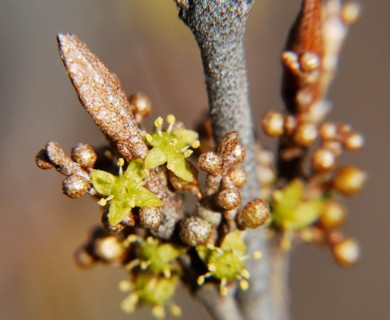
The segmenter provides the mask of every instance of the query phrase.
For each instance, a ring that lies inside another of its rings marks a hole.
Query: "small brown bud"
[[[210,235],[212,231],[212,225],[207,221],[199,217],[192,216],[187,218],[186,218],[181,222],[180,227],[180,237],[184,243],[191,246],[195,246],[201,244],[205,244]]]
[[[223,137],[218,149],[217,154],[221,156],[224,162],[224,158],[232,154],[235,147],[237,146],[238,142],[238,133],[235,131],[230,131]]]
[[[346,219],[347,212],[345,207],[338,202],[336,201],[330,200],[325,203],[324,206],[321,211],[320,218],[320,222],[323,227],[328,230],[341,228],[340,227],[342,226]]]
[[[334,167],[336,163],[336,158],[334,154],[331,150],[324,148],[320,148],[314,151],[311,159],[311,163],[314,171],[317,172],[322,173],[331,171]]]
[[[361,12],[361,4],[356,1],[349,1],[344,3],[343,4],[341,10],[341,17],[344,23],[348,25],[354,24],[360,18]]]
[[[333,123],[327,122],[323,124],[322,124],[319,129],[319,133],[322,140],[327,141],[333,140],[337,138],[337,125]]]
[[[238,188],[242,188],[247,182],[247,176],[246,172],[243,168],[239,167],[235,167],[228,170],[227,175],[231,180],[236,187]]]
[[[300,66],[302,71],[305,72],[310,72],[314,71],[319,68],[320,64],[320,60],[317,54],[316,54],[312,52],[304,52],[300,57]]]
[[[63,192],[69,197],[73,199],[78,198],[85,194],[91,186],[90,182],[83,178],[75,174],[73,174],[64,179],[63,184]]]
[[[164,218],[164,216],[160,208],[156,207],[145,207],[140,209],[139,214],[139,222],[143,227],[156,231],[161,224]]]
[[[238,144],[237,144],[232,151],[232,153],[225,156],[223,160],[224,166],[234,166],[239,164],[243,162],[245,158],[246,154],[246,150],[242,145]]]
[[[274,112],[267,112],[262,119],[261,123],[263,131],[268,135],[272,137],[277,137],[281,136],[284,132],[284,117],[282,114]]]
[[[344,138],[342,142],[345,149],[352,151],[358,150],[362,148],[364,144],[364,137],[360,134],[356,132],[349,132]]]
[[[201,154],[198,160],[198,163],[199,169],[208,173],[215,176],[219,174],[221,172],[222,166],[222,160],[220,156],[213,152],[207,152],[202,154]]]
[[[72,159],[80,164],[81,167],[88,168],[93,168],[97,159],[97,155],[95,151],[91,146],[87,144],[83,144],[79,143],[77,146],[72,149],[71,156]]]
[[[332,251],[334,257],[337,263],[341,266],[346,267],[350,266],[354,264],[359,260],[361,252],[360,253],[360,248],[358,244],[354,239],[348,238],[337,243],[333,246]]]
[[[48,156],[45,149],[41,149],[36,155],[35,159],[36,163],[37,166],[41,169],[45,170],[53,168],[53,165],[48,157]]]
[[[230,189],[225,189],[220,192],[217,194],[215,199],[218,206],[226,210],[232,210],[238,208],[241,202],[241,195],[238,189],[234,188],[228,188]]]
[[[318,133],[318,131],[314,123],[302,123],[298,125],[294,134],[294,140],[297,144],[301,146],[308,147],[312,145],[317,137]]]
[[[332,182],[332,187],[341,194],[345,196],[353,196],[359,193],[362,189],[364,184],[367,177],[366,173],[360,169],[353,166],[346,166],[339,168],[336,172]]]
[[[98,257],[104,261],[111,263],[116,263],[122,260],[125,253],[124,247],[121,243],[116,237],[112,236],[109,236],[96,239],[94,243],[94,252]]]
[[[91,267],[95,262],[96,261],[94,257],[85,249],[87,248],[82,247],[77,250],[74,255],[74,260],[75,258],[76,262],[80,267],[85,268]]]
[[[141,123],[144,118],[150,115],[151,111],[151,100],[145,95],[141,93],[137,93],[135,94],[134,94],[129,97],[129,101],[131,109],[131,111],[135,119],[138,124]]]
[[[259,199],[254,199],[246,204],[244,208],[240,212],[237,217],[238,224],[244,228],[249,228],[254,229],[263,225],[269,220],[270,216],[270,209],[269,205],[266,201]]]

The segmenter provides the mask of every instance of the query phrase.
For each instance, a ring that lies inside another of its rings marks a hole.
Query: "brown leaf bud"
[[[284,132],[284,117],[282,114],[274,112],[267,112],[262,119],[261,123],[263,131],[269,136],[273,137],[277,137],[281,136]]]
[[[364,137],[360,134],[356,132],[348,132],[350,133],[346,134],[342,142],[345,149],[352,151],[360,150],[364,145]]]
[[[101,259],[109,263],[116,263],[121,262],[125,254],[124,248],[122,244],[116,237],[112,236],[106,236],[108,237],[97,238],[94,243],[94,253]]]
[[[91,146],[87,144],[83,144],[79,143],[77,146],[72,149],[71,156],[72,159],[80,164],[81,167],[88,168],[93,168],[97,159],[97,155],[95,151]]]
[[[137,123],[140,124],[144,118],[145,118],[150,115],[151,111],[151,100],[145,95],[141,93],[138,93],[131,95],[128,100],[129,100],[131,111]]]
[[[317,137],[318,133],[318,131],[314,123],[302,123],[298,125],[294,134],[294,141],[299,145],[304,147],[308,147],[312,145]]]
[[[161,210],[161,208],[157,207],[145,207],[140,209],[139,214],[139,221],[140,225],[148,229],[150,229],[156,231],[161,224],[164,218],[164,216]]]
[[[238,208],[241,202],[241,195],[238,189],[234,188],[228,188],[230,189],[225,189],[218,193],[215,198],[216,204],[220,207],[226,210],[232,210]]]
[[[269,205],[266,201],[259,199],[254,199],[246,204],[244,208],[238,213],[237,219],[239,226],[243,228],[249,228],[254,229],[263,225],[269,220],[270,216],[270,209]]]
[[[212,225],[207,221],[202,218],[194,216],[185,218],[180,225],[180,237],[184,243],[191,246],[195,246],[201,244],[205,244],[210,235],[212,231]]]
[[[360,169],[353,166],[343,166],[337,170],[333,178],[332,183],[332,187],[338,192],[345,196],[353,196],[359,193],[362,189],[367,177],[366,173]]]
[[[36,163],[37,166],[41,169],[45,170],[53,168],[53,165],[48,157],[45,149],[41,149],[36,155],[35,159]]]
[[[229,178],[237,188],[242,188],[247,182],[247,176],[246,172],[243,168],[239,167],[235,167],[228,170],[227,175]]]
[[[348,238],[337,243],[333,246],[332,251],[334,258],[339,265],[345,267],[351,266],[355,264],[359,259],[361,254],[359,245],[358,244],[354,239]]]
[[[73,199],[78,198],[85,194],[89,189],[91,186],[90,182],[83,178],[75,174],[68,176],[63,182],[63,190],[64,194]]]
[[[342,226],[346,219],[347,213],[346,208],[340,203],[338,201],[330,200],[325,203],[321,211],[320,216],[320,222],[323,227],[328,230],[341,228],[340,227]]]
[[[198,159],[198,163],[199,169],[208,173],[215,176],[221,173],[222,167],[222,160],[220,156],[213,152],[205,152],[207,153],[202,153]]]
[[[331,171],[335,166],[336,162],[336,158],[334,154],[331,150],[324,148],[320,148],[316,150],[315,150],[312,155],[311,160],[312,167],[315,172],[322,173]]]

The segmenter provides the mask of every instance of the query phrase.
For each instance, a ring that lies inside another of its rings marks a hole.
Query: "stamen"
[[[192,155],[193,151],[194,150],[186,150],[184,153],[184,157],[186,157],[186,158]]]

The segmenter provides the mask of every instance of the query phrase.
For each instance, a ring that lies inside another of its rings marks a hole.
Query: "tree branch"
[[[248,94],[248,83],[244,50],[244,33],[248,17],[254,1],[245,0],[175,0],[180,10],[179,16],[192,31],[199,46],[203,63],[214,135],[216,144],[218,144],[226,133],[235,129],[239,135],[240,141],[246,149],[246,157],[243,167],[249,173],[255,172],[255,137]],[[267,241],[265,232],[261,230],[252,230],[245,233],[248,252],[261,251],[264,255],[260,261],[253,260],[247,263],[247,269],[251,274],[250,287],[248,291],[239,293],[239,305],[244,319],[274,319],[271,307],[269,281],[270,273]],[[242,204],[259,196],[259,182],[255,174],[249,174],[247,185],[241,190]]]

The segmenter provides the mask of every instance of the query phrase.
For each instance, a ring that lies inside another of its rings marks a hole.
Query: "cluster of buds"
[[[121,291],[130,293],[122,304],[123,311],[132,312],[142,303],[151,305],[153,314],[158,318],[164,318],[167,305],[173,315],[180,316],[180,308],[172,302],[172,297],[187,267],[194,275],[192,282],[202,286],[210,277],[220,282],[220,294],[226,294],[228,285],[239,283],[242,289],[247,289],[249,274],[245,269],[246,259],[259,258],[261,254],[247,255],[242,230],[249,228],[256,228],[266,224],[270,216],[270,209],[267,203],[260,199],[254,199],[243,206],[240,211],[241,195],[239,190],[247,182],[247,173],[239,166],[245,159],[245,148],[239,143],[238,134],[233,131],[226,134],[216,152],[207,152],[199,155],[197,163],[200,170],[206,173],[206,182],[203,189],[199,183],[197,167],[188,160],[200,145],[197,132],[187,129],[172,115],[166,116],[166,122],[160,116],[154,121],[154,131],[148,133],[143,126],[143,119],[151,113],[151,102],[144,94],[136,94],[126,98],[115,75],[74,35],[59,35],[59,47],[62,59],[83,106],[108,139],[110,145],[101,152],[96,152],[90,145],[80,144],[73,148],[69,158],[57,143],[50,142],[36,155],[36,164],[43,169],[55,168],[66,177],[63,184],[64,193],[74,199],[88,193],[103,207],[102,225],[95,230],[86,244],[77,251],[76,260],[82,267],[88,267],[97,262],[123,267],[128,274],[128,279],[120,283]],[[196,213],[184,215],[183,192],[191,194],[197,201]],[[194,260],[203,262],[203,266],[186,265],[183,261]]]
[[[338,166],[337,161],[343,151],[353,151],[360,150],[364,144],[363,136],[348,125],[323,121],[330,108],[330,104],[325,98],[336,69],[339,51],[349,25],[356,21],[359,13],[359,4],[350,1],[344,2],[329,0],[324,3],[319,0],[304,0],[300,12],[287,40],[287,47],[282,56],[284,71],[283,96],[288,114],[269,112],[262,118],[262,129],[268,136],[280,138],[280,144],[278,153],[276,186],[271,198],[273,225],[276,229],[283,231],[282,246],[288,249],[295,235],[305,240],[327,245],[340,265],[344,266],[353,264],[359,256],[358,246],[354,240],[344,237],[339,230],[346,218],[346,210],[338,200],[339,195],[348,197],[358,194],[361,190],[366,179],[366,173],[351,165]]]

